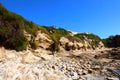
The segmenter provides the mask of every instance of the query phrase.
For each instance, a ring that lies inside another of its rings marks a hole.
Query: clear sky
[[[111,35],[113,35],[120,34],[120,0],[0,0],[0,4],[1,3],[9,10],[16,13],[21,15],[27,19],[28,20],[30,20],[40,25],[49,25],[47,26],[54,25],[60,27],[77,32],[91,32],[95,34],[96,34],[102,38],[105,38]]]

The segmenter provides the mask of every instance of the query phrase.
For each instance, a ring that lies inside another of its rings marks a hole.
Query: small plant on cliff
[[[58,29],[54,26],[47,26],[49,27],[45,27],[47,31],[48,31],[50,36],[54,43],[51,45],[51,49],[50,49],[53,53],[53,54],[57,51],[59,51],[59,47],[60,43],[59,41],[61,37],[67,37],[69,34],[70,33],[66,30],[62,28],[58,28]]]
[[[79,38],[83,43],[85,39],[86,40],[92,40],[89,42],[90,44],[93,48],[93,49],[99,45],[99,43],[101,40],[98,36],[90,33],[79,33],[73,36]]]

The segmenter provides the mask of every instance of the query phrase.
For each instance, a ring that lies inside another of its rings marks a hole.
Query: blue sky
[[[30,20],[38,24],[43,25],[49,25],[47,26],[56,25],[54,26],[65,28],[65,29],[74,31],[79,32],[91,32],[95,34],[96,34],[102,38],[105,38],[111,35],[113,35],[120,34],[120,0],[0,0],[0,4],[1,3],[9,10],[16,13],[21,15],[24,17],[28,20]]]

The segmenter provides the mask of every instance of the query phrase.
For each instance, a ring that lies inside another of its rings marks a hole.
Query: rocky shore
[[[76,54],[66,53],[67,54],[71,54],[69,55],[64,56],[60,53],[59,55],[59,53],[53,56],[53,54],[51,59],[47,59],[44,57],[38,57],[42,59],[40,59],[36,62],[33,63],[23,62],[21,57],[15,54],[18,54],[18,52],[15,52],[13,51],[11,56],[11,58],[9,53],[9,59],[1,60],[0,65],[0,80],[119,80],[120,76],[113,73],[115,69],[116,70],[120,70],[120,57],[118,57],[120,55],[119,50],[120,49],[107,49],[109,50],[95,51],[91,51],[85,52],[75,55]],[[116,51],[116,55],[111,55],[114,54],[115,54]],[[116,56],[119,58],[114,57]],[[51,56],[50,54],[49,56]]]

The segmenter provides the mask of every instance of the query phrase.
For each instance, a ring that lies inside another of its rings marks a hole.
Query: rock
[[[7,58],[7,51],[4,47],[0,47],[0,62],[5,61]]]
[[[109,74],[107,70],[106,72],[104,65],[103,64],[103,68],[105,69],[101,70],[101,66],[98,64],[95,63],[98,61],[96,61],[90,56],[86,53],[83,54],[82,57],[78,57],[72,58],[69,56],[65,57],[67,56],[58,57],[60,56],[52,56],[51,58],[51,55],[45,54],[47,52],[43,52],[39,49],[37,49],[33,52],[29,51],[30,50],[26,51],[18,52],[14,51],[10,51],[10,52],[11,57],[10,55],[9,58],[14,58],[15,56],[11,54],[16,54],[18,58],[7,60],[3,62],[0,63],[0,79],[3,80],[37,80],[107,80],[104,77],[110,76],[110,72]],[[24,63],[21,63],[21,57],[23,57],[23,59]],[[45,59],[41,61],[41,57]],[[110,78],[108,78],[108,80],[112,79]],[[118,64],[114,63],[117,65],[120,65]],[[116,80],[115,78],[112,80]],[[8,54],[9,52],[9,51],[7,52]]]
[[[82,71],[82,75],[84,75],[88,74],[88,71],[84,70]]]
[[[88,72],[90,74],[94,73],[95,72],[91,69],[89,69]]]
[[[91,69],[95,70],[100,70],[101,68],[101,66],[96,66]]]
[[[49,69],[49,70],[44,67],[43,66],[42,64],[38,65],[39,64],[31,64],[33,65],[29,64],[24,64],[12,61],[8,61],[6,64],[6,68],[2,73],[2,77],[3,75],[2,80],[70,80],[70,78],[69,78],[62,72],[58,70]],[[39,68],[41,65],[42,69]],[[1,79],[1,74],[0,77]]]
[[[78,75],[82,75],[82,69],[77,69],[76,71]]]
[[[6,55],[8,59],[18,59],[19,57],[19,52],[17,52],[14,50],[7,50],[7,54],[6,52],[7,55]]]
[[[61,37],[59,41],[60,41],[60,42],[63,46],[64,47],[66,46],[64,45],[70,41],[66,38],[64,37]]]
[[[119,78],[113,77],[109,77],[105,79],[109,80],[119,80]]]
[[[22,55],[22,63],[35,63],[40,61],[42,59],[38,57],[34,55],[33,55],[31,51],[27,51],[29,52],[26,52],[26,54]]]
[[[96,76],[89,74],[85,75],[83,75],[82,78],[82,80],[106,80],[104,78]]]
[[[54,74],[50,75],[49,74],[45,76],[45,80],[60,80],[56,77],[58,76]]]
[[[75,72],[71,72],[70,75],[72,79],[78,79],[79,77],[77,73]]]
[[[49,35],[46,34],[41,32],[42,31],[38,31],[36,37],[35,36],[35,41],[39,47],[43,48],[44,49],[50,48],[48,47],[54,42],[50,39]]]
[[[107,71],[108,70],[104,69],[100,71],[103,73],[106,73]]]
[[[104,48],[104,45],[102,41],[100,41],[98,47],[99,49]]]

